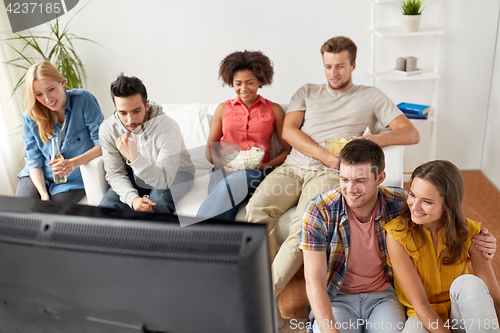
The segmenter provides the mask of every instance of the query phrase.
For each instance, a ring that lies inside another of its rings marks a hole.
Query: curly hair
[[[269,58],[260,51],[248,51],[246,50],[242,52],[238,51],[230,54],[221,61],[219,69],[219,78],[224,82],[222,83],[233,87],[233,82],[234,74],[239,71],[244,70],[251,70],[261,83],[263,85],[271,85],[274,73],[273,64]]]

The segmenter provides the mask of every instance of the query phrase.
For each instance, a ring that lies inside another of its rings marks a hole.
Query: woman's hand
[[[262,163],[260,164],[255,168],[262,171],[266,171],[273,168],[274,167],[267,164],[269,163]]]
[[[234,173],[239,171],[239,170],[234,168],[229,164],[225,161],[223,161],[223,165],[222,166],[225,171],[229,173]]]
[[[52,171],[57,175],[62,177],[67,175],[74,171],[75,167],[76,167],[74,162],[70,159],[66,159],[57,161],[52,161],[47,165],[52,165]]]

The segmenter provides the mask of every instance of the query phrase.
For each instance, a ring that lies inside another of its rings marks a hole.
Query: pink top
[[[374,221],[379,212],[379,203],[378,200],[369,222],[365,223],[361,223],[350,209],[347,208],[350,231],[350,238],[349,255],[347,259],[347,273],[340,291],[349,294],[369,293],[380,292],[392,285],[386,281],[384,274],[384,269],[379,255],[374,228]]]
[[[256,101],[247,109],[238,97],[232,100],[225,101],[225,112],[222,118],[222,135],[220,142],[234,143],[239,145],[241,149],[246,145],[252,143],[257,143],[262,144],[265,148],[265,153],[262,163],[269,162],[269,150],[272,135],[274,131],[275,117],[272,109],[273,103],[259,95]]]

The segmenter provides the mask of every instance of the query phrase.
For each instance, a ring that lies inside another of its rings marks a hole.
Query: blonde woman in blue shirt
[[[85,194],[83,183],[79,167],[101,154],[98,137],[98,129],[103,120],[103,115],[95,97],[87,91],[82,89],[66,90],[66,80],[54,66],[48,60],[30,66],[26,74],[25,111],[23,115],[22,135],[25,146],[25,166],[18,176],[18,184],[15,196],[76,203],[82,199]],[[51,162],[53,150],[50,139],[54,136],[58,138],[60,149],[65,159],[56,163]],[[53,172],[60,176],[67,176],[67,182],[60,184],[54,183]]]

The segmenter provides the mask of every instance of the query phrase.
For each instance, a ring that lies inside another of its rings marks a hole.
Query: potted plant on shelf
[[[402,13],[403,31],[408,32],[415,32],[419,30],[421,19],[421,13],[423,9],[422,7],[421,0],[403,0],[401,4]]]

